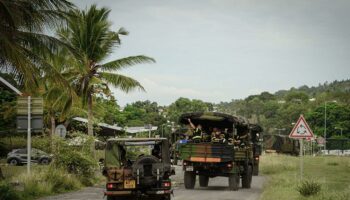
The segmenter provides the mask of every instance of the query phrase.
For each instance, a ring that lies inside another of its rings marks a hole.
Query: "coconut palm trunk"
[[[92,111],[93,105],[92,94],[89,94],[88,97],[88,106],[87,104],[88,108],[88,135],[93,136],[93,109]]]

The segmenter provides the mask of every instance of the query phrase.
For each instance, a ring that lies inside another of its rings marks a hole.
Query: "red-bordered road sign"
[[[309,138],[314,137],[314,135],[312,131],[306,121],[302,114],[299,118],[293,129],[289,135],[290,138]]]

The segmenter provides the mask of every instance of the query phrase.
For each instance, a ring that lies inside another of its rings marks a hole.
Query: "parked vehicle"
[[[253,152],[251,139],[249,136],[249,123],[244,119],[226,114],[214,112],[198,112],[183,114],[180,118],[180,123],[185,124],[193,123],[193,126],[201,126],[203,135],[210,135],[211,130],[221,130],[221,141],[227,141],[225,142],[215,142],[215,138],[208,141],[207,137],[202,136],[202,140],[194,140],[180,146],[179,153],[180,153],[180,157],[183,161],[184,179],[185,189],[193,189],[196,181],[196,176],[199,176],[199,185],[202,187],[208,187],[209,179],[219,176],[228,177],[229,190],[238,190],[240,181],[242,178],[242,187],[247,189],[251,187],[253,169],[254,167]]]
[[[171,166],[168,140],[164,138],[119,138],[108,140],[105,152],[105,163],[103,171],[103,174],[107,179],[105,195],[107,196],[107,200],[126,199],[152,199],[171,200],[172,188],[170,176],[176,173]]]
[[[15,149],[8,153],[7,158],[7,163],[11,165],[22,165],[27,163],[27,157],[28,157],[26,148],[22,148],[24,149]],[[52,156],[43,151],[33,148],[31,150],[31,162],[42,164],[44,164],[46,165],[50,163],[52,159]]]

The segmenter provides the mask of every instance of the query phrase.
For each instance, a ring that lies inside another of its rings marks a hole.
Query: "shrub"
[[[7,183],[5,181],[1,181],[0,184],[0,200],[16,200],[20,199],[20,197],[16,191]]]
[[[52,192],[55,193],[59,193],[67,191],[75,190],[81,187],[81,184],[74,175],[70,174],[69,174],[62,169],[55,169],[51,166],[45,174],[44,179],[45,177],[46,182],[50,183],[50,184],[52,187]]]
[[[56,167],[61,168],[72,174],[76,175],[81,181],[85,185],[91,185],[93,181],[94,177],[94,173],[97,166],[97,162],[94,159],[92,155],[91,148],[93,143],[92,139],[86,136],[78,136],[76,140],[66,141],[59,138],[54,138],[54,160],[52,164]]]
[[[306,197],[318,194],[321,190],[321,185],[318,183],[314,181],[310,180],[305,180],[307,181],[303,181],[300,186],[298,186],[297,190],[301,195]]]
[[[340,163],[333,161],[335,162],[328,162],[327,165],[334,166],[338,166],[339,164]]]
[[[52,186],[50,183],[46,182],[45,177],[45,168],[44,170],[40,169],[34,169],[36,170],[32,170],[31,174],[29,175],[26,173],[21,174],[18,176],[12,178],[14,183],[15,182],[21,181],[24,185],[23,196],[26,198],[30,199],[36,197],[38,197],[51,194]]]

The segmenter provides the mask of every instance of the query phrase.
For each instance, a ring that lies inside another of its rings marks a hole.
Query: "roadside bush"
[[[340,164],[337,162],[328,162],[327,165],[334,166],[338,166]]]
[[[310,180],[305,180],[307,181],[303,181],[300,186],[298,186],[297,190],[302,196],[306,197],[318,194],[321,190],[321,185],[318,183],[314,181]]]
[[[50,183],[45,180],[45,173],[46,171],[41,169],[32,170],[32,171],[30,175],[26,174],[28,173],[23,173],[18,176],[13,177],[12,180],[14,182],[21,182],[23,185],[23,197],[30,199],[33,199],[34,197],[38,197],[51,194],[52,186]]]
[[[60,138],[54,138],[54,160],[52,165],[56,167],[61,168],[72,174],[76,175],[84,185],[92,185],[94,180],[94,174],[97,166],[97,162],[94,159],[92,155],[91,148],[94,140],[89,137],[85,135],[77,135],[74,140],[67,141]]]
[[[0,184],[0,200],[16,200],[20,199],[20,197],[18,193],[14,190],[12,186],[4,181],[1,181]]]
[[[54,193],[59,193],[67,191],[75,190],[80,188],[81,186],[81,184],[77,178],[73,175],[68,173],[62,169],[55,169],[51,166],[45,174],[44,179],[45,177],[46,182],[47,182],[51,185],[53,194]]]
[[[19,175],[12,178],[12,182],[20,182],[23,186],[23,192],[15,191],[21,194],[22,199],[33,199],[38,197],[50,195],[52,194],[65,192],[79,189],[82,185],[79,180],[76,176],[68,173],[65,170],[56,168],[56,169],[52,166],[44,168],[35,168],[30,175],[23,173]]]

